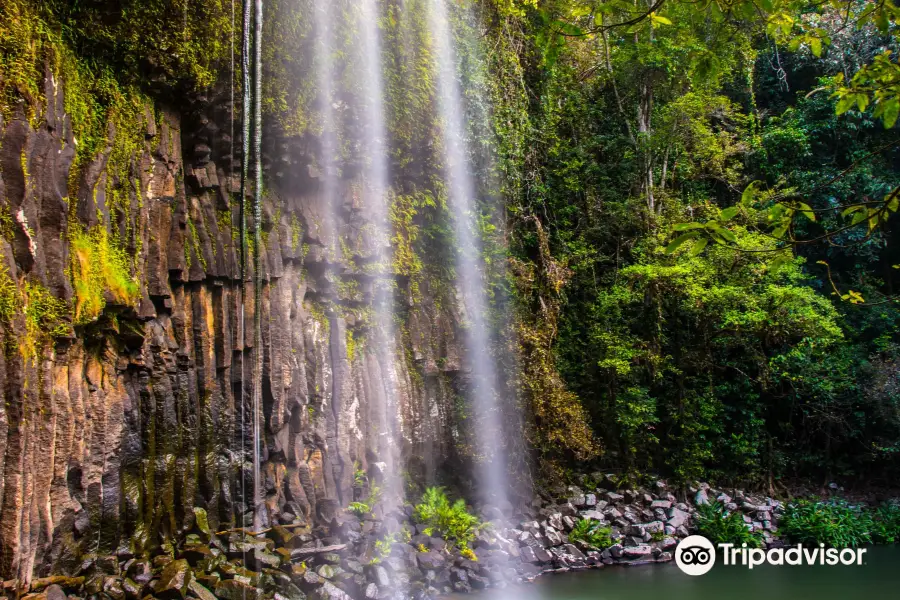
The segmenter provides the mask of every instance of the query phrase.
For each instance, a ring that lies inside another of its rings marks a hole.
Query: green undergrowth
[[[164,2],[129,3],[115,10],[98,2],[68,3],[52,1],[41,3],[25,0],[8,0],[0,8],[0,108],[6,120],[21,110],[35,128],[41,125],[50,80],[63,92],[64,109],[67,116],[61,136],[74,142],[76,153],[68,178],[70,264],[68,270],[76,294],[71,308],[36,286],[25,287],[33,313],[28,322],[51,337],[66,328],[47,325],[60,319],[86,325],[101,314],[109,297],[122,304],[133,304],[137,298],[134,257],[141,254],[141,237],[138,219],[143,197],[137,170],[144,150],[147,119],[155,119],[149,97],[140,90],[141,82],[125,75],[123,67],[135,58],[128,53],[136,50],[136,27],[140,26],[143,44],[167,37],[166,22],[148,17],[169,14],[174,5]],[[103,152],[107,153],[104,175],[96,185],[103,185],[104,206],[100,207],[97,187],[88,194],[101,221],[110,223],[88,229],[75,218],[75,198],[86,196],[81,189],[83,171]],[[209,76],[198,64],[190,65],[191,53],[181,53],[182,77],[209,81]],[[70,27],[77,18],[83,29]],[[52,78],[46,80],[44,71],[49,70]],[[180,42],[171,47],[184,48]]]
[[[69,329],[68,308],[64,302],[58,299],[42,285],[27,281],[20,285],[15,281],[4,264],[0,264],[0,324],[7,332],[5,350],[7,354],[18,350],[24,359],[36,359],[44,345],[55,337],[65,335]],[[9,335],[15,320],[24,317],[24,336]]]
[[[739,546],[746,543],[748,547],[759,547],[762,543],[762,535],[758,532],[751,532],[742,515],[739,511],[728,512],[720,502],[715,501],[697,507],[696,519],[699,533],[716,544],[721,543],[731,543]]]
[[[101,314],[106,305],[107,291],[118,304],[131,305],[138,299],[139,287],[131,272],[128,255],[111,238],[105,228],[98,226],[88,231],[78,224],[70,224],[71,261],[71,274],[75,292],[74,320],[77,325],[93,321]]]
[[[791,542],[812,545],[823,544],[835,548],[854,547],[869,544],[894,544],[900,542],[900,505],[886,504],[876,508],[853,504],[840,500],[824,502],[809,500],[799,500],[788,505],[783,518],[779,526],[780,530]]]
[[[469,545],[475,538],[476,533],[485,526],[476,516],[468,512],[465,501],[461,498],[451,504],[444,489],[439,487],[431,487],[426,489],[419,504],[415,505],[414,514],[416,521],[426,526],[424,533],[428,535],[439,535],[444,538],[455,542],[458,548],[462,551],[469,550]]]
[[[579,541],[599,549],[604,549],[612,546],[611,531],[609,527],[602,526],[600,522],[586,519],[579,519],[568,536],[569,542]]]

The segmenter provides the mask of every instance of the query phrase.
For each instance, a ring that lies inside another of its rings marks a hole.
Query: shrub
[[[464,500],[460,499],[451,504],[443,488],[437,487],[432,487],[426,489],[419,504],[415,506],[414,516],[417,521],[427,526],[425,530],[426,535],[437,533],[445,538],[455,541],[457,546],[461,550],[466,550],[470,542],[474,540],[476,533],[484,526],[477,517],[468,512]]]
[[[746,543],[748,547],[759,547],[762,542],[762,535],[757,532],[752,532],[744,521],[742,515],[738,512],[728,512],[722,504],[714,501],[697,507],[696,517],[699,533],[714,543],[732,543],[738,546]]]
[[[580,519],[575,525],[568,536],[569,542],[580,541],[599,549],[603,549],[612,545],[611,532],[611,528],[602,526],[599,522],[584,519]]]
[[[844,501],[821,502],[806,500],[801,500],[788,505],[783,519],[780,524],[780,530],[793,542],[813,545],[821,543],[831,547],[853,547],[872,542],[872,532],[875,527],[872,515],[861,507],[851,505]]]
[[[351,502],[348,506],[348,510],[361,519],[370,514],[381,495],[381,489],[377,486],[372,485],[369,495],[365,500]]]
[[[873,528],[871,532],[873,542],[877,544],[894,544],[900,542],[900,506],[893,504],[886,504],[874,510],[872,516],[873,524]]]

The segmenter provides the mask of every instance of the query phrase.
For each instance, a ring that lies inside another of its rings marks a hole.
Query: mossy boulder
[[[179,600],[185,597],[193,576],[190,565],[187,560],[181,559],[173,561],[166,565],[161,574],[156,589],[156,596],[161,600]]]

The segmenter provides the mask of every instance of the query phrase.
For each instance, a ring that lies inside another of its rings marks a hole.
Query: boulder
[[[445,561],[444,557],[440,553],[432,551],[422,553],[418,553],[416,557],[419,567],[424,570],[434,570],[443,568]]]
[[[247,583],[235,579],[231,580],[224,580],[219,582],[216,587],[215,592],[216,597],[222,600],[261,600],[264,594],[263,590],[255,587]]]
[[[667,522],[668,525],[676,529],[683,526],[689,520],[690,516],[688,513],[677,508],[672,508],[669,512],[669,518]]]
[[[626,547],[623,549],[625,557],[632,558],[644,558],[652,555],[653,548],[651,546],[644,544],[638,546]]]
[[[163,600],[172,600],[183,599],[185,596],[192,578],[192,572],[188,561],[183,559],[170,561],[162,570],[156,589],[155,596]]]
[[[326,581],[325,583],[314,592],[314,597],[320,600],[353,600],[349,595],[332,583]]]
[[[217,600],[216,596],[209,590],[204,586],[197,581],[196,580],[192,580],[189,585],[189,590],[201,600]]]
[[[596,510],[586,510],[581,513],[581,518],[586,520],[599,521],[605,521],[606,519],[603,513]]]

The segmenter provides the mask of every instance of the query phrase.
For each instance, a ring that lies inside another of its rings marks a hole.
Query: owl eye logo
[[[710,560],[711,554],[708,549],[700,546],[692,546],[694,547],[685,548],[681,553],[682,561],[687,565],[706,565]]]
[[[675,555],[675,561],[680,570],[686,574],[693,576],[703,575],[713,568],[716,560],[715,549],[712,543],[706,537],[695,535],[688,537],[681,541],[676,550]]]

